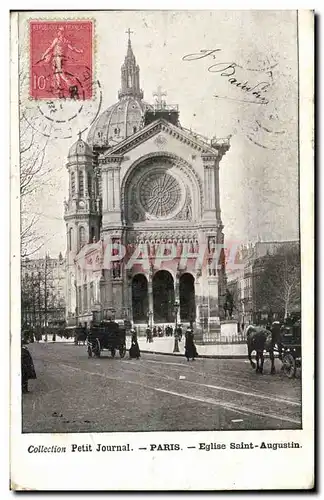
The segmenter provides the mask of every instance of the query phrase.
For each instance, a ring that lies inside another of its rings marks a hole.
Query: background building
[[[242,268],[232,271],[227,269],[228,288],[234,298],[234,316],[240,324],[257,323],[264,322],[279,317],[283,319],[289,313],[300,310],[300,250],[298,241],[274,241],[260,242],[242,246],[237,255],[237,261],[241,264]]]
[[[36,329],[64,324],[66,313],[65,291],[66,269],[65,270],[66,263],[61,253],[58,258],[53,258],[48,255],[44,258],[38,259],[23,259],[21,267],[21,288],[22,326],[28,326]]]

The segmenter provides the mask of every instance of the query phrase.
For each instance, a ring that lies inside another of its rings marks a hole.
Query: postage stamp
[[[30,96],[34,99],[72,98],[77,99],[92,99],[92,86],[84,86],[84,79],[92,80],[93,66],[93,20],[65,21],[30,20]]]

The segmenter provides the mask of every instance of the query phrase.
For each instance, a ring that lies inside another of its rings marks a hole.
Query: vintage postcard
[[[173,11],[12,11],[11,15],[11,475],[12,490],[62,490],[161,491],[310,489],[314,487],[314,447],[313,146],[314,16],[312,11]]]

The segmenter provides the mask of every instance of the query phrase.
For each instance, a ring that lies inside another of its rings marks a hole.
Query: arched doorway
[[[147,280],[145,276],[141,274],[138,274],[133,277],[132,284],[132,303],[133,319],[134,323],[146,323],[148,318],[148,285]]]
[[[153,278],[153,311],[154,315],[153,317],[155,323],[168,323],[174,321],[174,302],[175,298],[174,291],[174,283],[172,275],[167,271],[162,270],[156,273]]]
[[[194,277],[188,273],[184,273],[180,278],[179,288],[180,302],[180,315],[181,321],[195,321],[196,317],[195,292]]]

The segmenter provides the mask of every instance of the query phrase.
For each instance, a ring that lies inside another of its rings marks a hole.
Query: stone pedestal
[[[218,317],[211,317],[209,318],[205,318],[205,321],[196,322],[194,326],[195,337],[195,341],[198,345],[211,344],[217,344],[220,340],[220,336],[221,329],[220,322]]]
[[[237,320],[225,320],[221,321],[220,329],[220,333],[221,341],[230,341],[235,337],[238,335],[238,327]]]

